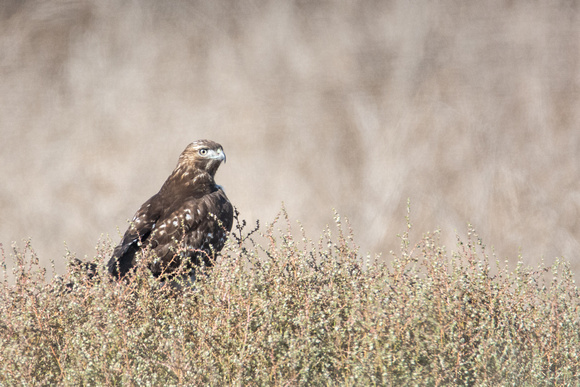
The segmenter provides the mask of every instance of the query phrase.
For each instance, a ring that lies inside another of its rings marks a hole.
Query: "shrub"
[[[111,254],[111,246],[99,246],[95,262],[99,263],[96,278],[90,279],[70,255],[66,277],[47,276],[30,244],[13,250],[15,282],[8,282],[6,268],[0,295],[0,385],[479,385],[573,385],[579,382],[580,331],[579,294],[567,264],[559,260],[549,268],[530,269],[520,264],[512,270],[487,254],[484,245],[473,229],[469,229],[466,240],[458,242],[458,250],[450,254],[439,243],[437,231],[412,244],[408,232],[401,236],[401,251],[394,254],[390,263],[361,255],[337,214],[335,218],[336,228],[326,230],[316,243],[307,238],[302,229],[297,239],[284,210],[259,238],[245,232],[241,223],[213,268],[202,270],[194,287],[180,289],[160,283],[141,268],[126,282],[111,282],[103,271],[102,261]],[[5,269],[7,256],[2,250]]]

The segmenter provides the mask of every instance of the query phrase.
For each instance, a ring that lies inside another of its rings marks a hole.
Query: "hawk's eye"
[[[199,154],[202,156],[204,156],[208,153],[208,149],[207,148],[203,148],[199,150]]]

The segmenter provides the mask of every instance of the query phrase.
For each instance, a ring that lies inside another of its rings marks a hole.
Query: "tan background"
[[[179,154],[192,139],[211,138],[223,144],[229,160],[216,176],[246,220],[271,221],[284,201],[292,218],[303,222],[310,237],[317,238],[324,226],[332,221],[332,207],[350,219],[363,251],[387,253],[399,245],[396,234],[405,230],[406,199],[410,197],[415,235],[441,227],[445,244],[455,246],[455,231],[464,236],[469,221],[501,257],[516,261],[519,252],[529,264],[563,255],[580,269],[580,13],[575,2],[349,1],[93,1],[4,1],[0,7],[0,240],[8,252],[11,242],[30,238],[45,265],[51,258],[62,264],[65,244],[80,257],[93,256],[101,233],[118,242],[117,227],[123,229],[139,205],[157,191],[175,165]]]

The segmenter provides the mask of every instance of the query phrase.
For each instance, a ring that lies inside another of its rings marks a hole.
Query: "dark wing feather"
[[[149,267],[154,275],[159,275],[164,271],[171,271],[181,265],[181,257],[189,257],[192,265],[200,265],[203,261],[206,266],[212,266],[214,253],[222,249],[228,233],[231,229],[233,221],[233,208],[222,189],[218,189],[213,192],[198,198],[190,197],[169,210],[165,216],[157,222],[155,229],[150,238],[154,253],[158,259]]]
[[[155,195],[144,203],[136,213],[131,223],[131,225],[125,233],[121,241],[114,251],[112,256],[107,265],[109,273],[116,277],[123,277],[134,265],[135,254],[148,239],[162,213],[162,207],[159,195]]]

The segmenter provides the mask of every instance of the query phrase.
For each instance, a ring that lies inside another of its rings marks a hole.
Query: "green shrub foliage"
[[[466,240],[458,242],[458,250],[449,254],[438,240],[438,233],[429,234],[413,244],[407,232],[401,236],[401,250],[389,259],[364,257],[357,251],[351,233],[336,214],[334,227],[327,229],[318,241],[310,241],[301,229],[295,234],[284,210],[264,232],[251,234],[240,224],[213,268],[200,271],[194,287],[163,284],[141,269],[126,282],[109,281],[101,266],[104,259],[112,253],[110,245],[97,247],[98,276],[92,278],[70,257],[66,276],[46,275],[29,243],[8,253],[2,251],[5,278],[0,291],[0,385],[338,385],[531,385],[575,385],[579,383],[580,340],[579,293],[566,263],[559,261],[549,268],[511,268],[488,255],[476,232],[469,228]],[[6,260],[15,261],[14,281],[7,279]]]

